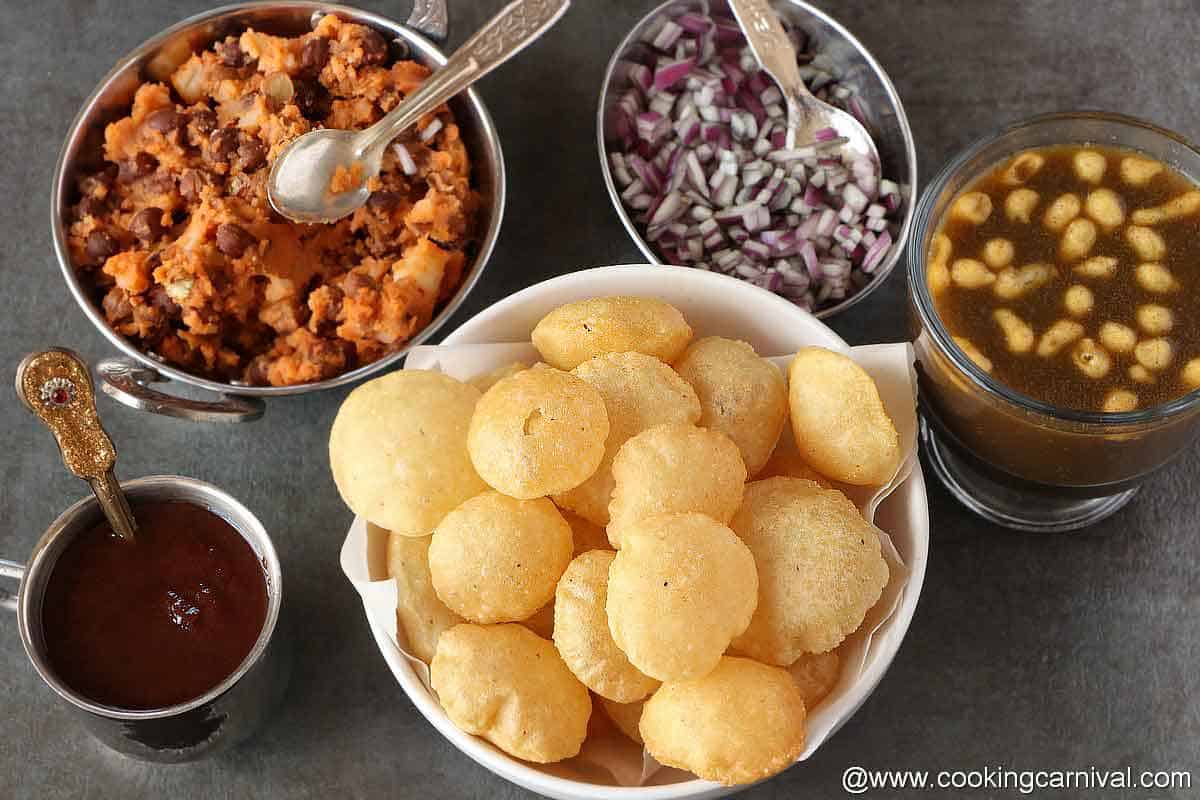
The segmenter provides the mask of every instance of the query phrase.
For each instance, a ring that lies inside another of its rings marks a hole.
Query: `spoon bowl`
[[[842,150],[861,158],[868,158],[879,168],[879,155],[873,139],[867,130],[854,116],[815,97],[804,82],[799,71],[796,51],[779,18],[767,0],[729,0],[729,4],[758,62],[779,87],[787,104],[788,122],[786,146],[789,150],[809,145],[834,131],[837,138],[843,140]]]
[[[820,138],[820,132],[832,129],[838,139],[845,139],[841,149],[843,154],[851,154],[856,158],[868,158],[878,166],[880,157],[873,139],[865,127],[851,114],[835,107],[809,94],[808,99],[801,101],[804,108],[800,122],[794,125],[790,122],[788,131],[790,146],[798,146],[810,144]]]
[[[276,211],[292,220],[303,223],[329,223],[347,216],[366,203],[369,197],[368,178],[379,174],[382,160],[382,149],[362,151],[361,132],[330,129],[319,129],[307,133],[293,141],[276,159],[269,174],[269,199]],[[355,184],[342,191],[334,191],[332,184],[338,175],[347,175]]]
[[[363,131],[316,130],[293,140],[277,157],[271,169],[267,186],[270,203],[279,214],[300,223],[332,222],[349,215],[366,202],[370,195],[369,182],[379,174],[385,149],[400,134],[419,123],[421,119],[535,41],[565,13],[571,0],[515,0],[489,21],[416,90],[380,120]],[[343,177],[350,181],[345,191],[333,191],[342,188]]]

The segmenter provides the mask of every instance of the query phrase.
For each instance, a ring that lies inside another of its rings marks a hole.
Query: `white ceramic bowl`
[[[815,317],[783,299],[730,277],[692,269],[645,265],[604,267],[572,273],[531,286],[486,309],[444,339],[446,345],[528,341],[533,326],[548,312],[565,303],[605,295],[642,295],[658,297],[680,308],[699,335],[717,334],[747,340],[763,355],[783,355],[810,344],[846,351],[846,343]],[[376,641],[393,674],[416,707],[442,735],[473,760],[504,779],[539,794],[563,800],[670,800],[721,797],[745,787],[728,787],[697,779],[645,787],[618,787],[586,783],[550,775],[501,752],[483,739],[462,732],[449,720],[436,699],[392,641],[395,614],[367,615]],[[881,505],[875,517],[878,526],[889,533],[911,573],[878,658],[868,663],[858,681],[828,709],[824,703],[817,710],[836,714],[836,728],[845,723],[871,694],[889,666],[912,619],[924,579],[929,541],[929,522],[924,480],[918,463],[909,478]],[[362,559],[366,540],[362,520],[355,520],[360,536],[352,532],[347,543],[361,549],[359,553],[343,553],[343,559]]]

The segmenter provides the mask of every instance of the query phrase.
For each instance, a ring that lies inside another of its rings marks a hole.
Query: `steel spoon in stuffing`
[[[451,56],[448,62],[380,121],[361,132],[319,128],[292,141],[276,158],[268,178],[268,195],[272,206],[283,216],[301,223],[333,222],[352,213],[366,202],[370,194],[368,182],[379,174],[385,149],[395,138],[425,115],[512,57],[552,26],[568,8],[571,0],[516,0],[494,17]],[[351,185],[344,191],[331,191],[331,182],[341,166]]]
[[[785,98],[788,118],[786,148],[790,150],[813,143],[818,131],[831,128],[845,141],[843,148],[861,157],[870,157],[878,166],[879,156],[874,141],[863,125],[851,114],[819,100],[809,91],[800,74],[795,48],[768,0],[729,0],[729,5],[747,39],[750,48],[763,70],[775,80]]]

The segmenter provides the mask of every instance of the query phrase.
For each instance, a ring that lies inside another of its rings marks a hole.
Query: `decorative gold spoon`
[[[126,540],[133,541],[137,527],[128,502],[114,474],[116,455],[115,448],[99,419],[95,403],[95,391],[88,367],[74,351],[58,348],[28,355],[17,368],[16,391],[22,402],[54,433],[68,471],[89,483],[111,527]]]

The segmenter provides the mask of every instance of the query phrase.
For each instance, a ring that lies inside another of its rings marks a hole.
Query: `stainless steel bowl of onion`
[[[885,279],[901,256],[912,221],[917,178],[915,146],[905,112],[893,84],[873,56],[837,21],[801,0],[771,1],[792,39],[805,83],[816,96],[853,113],[870,132],[879,152],[879,162],[843,151],[833,130],[818,130],[812,139],[786,148],[787,114],[780,90],[759,66],[732,14],[720,0],[669,0],[645,16],[621,42],[609,64],[601,92],[596,133],[603,172],[615,209],[637,245],[652,263],[699,268],[733,275],[784,297],[822,318],[854,305]]]

